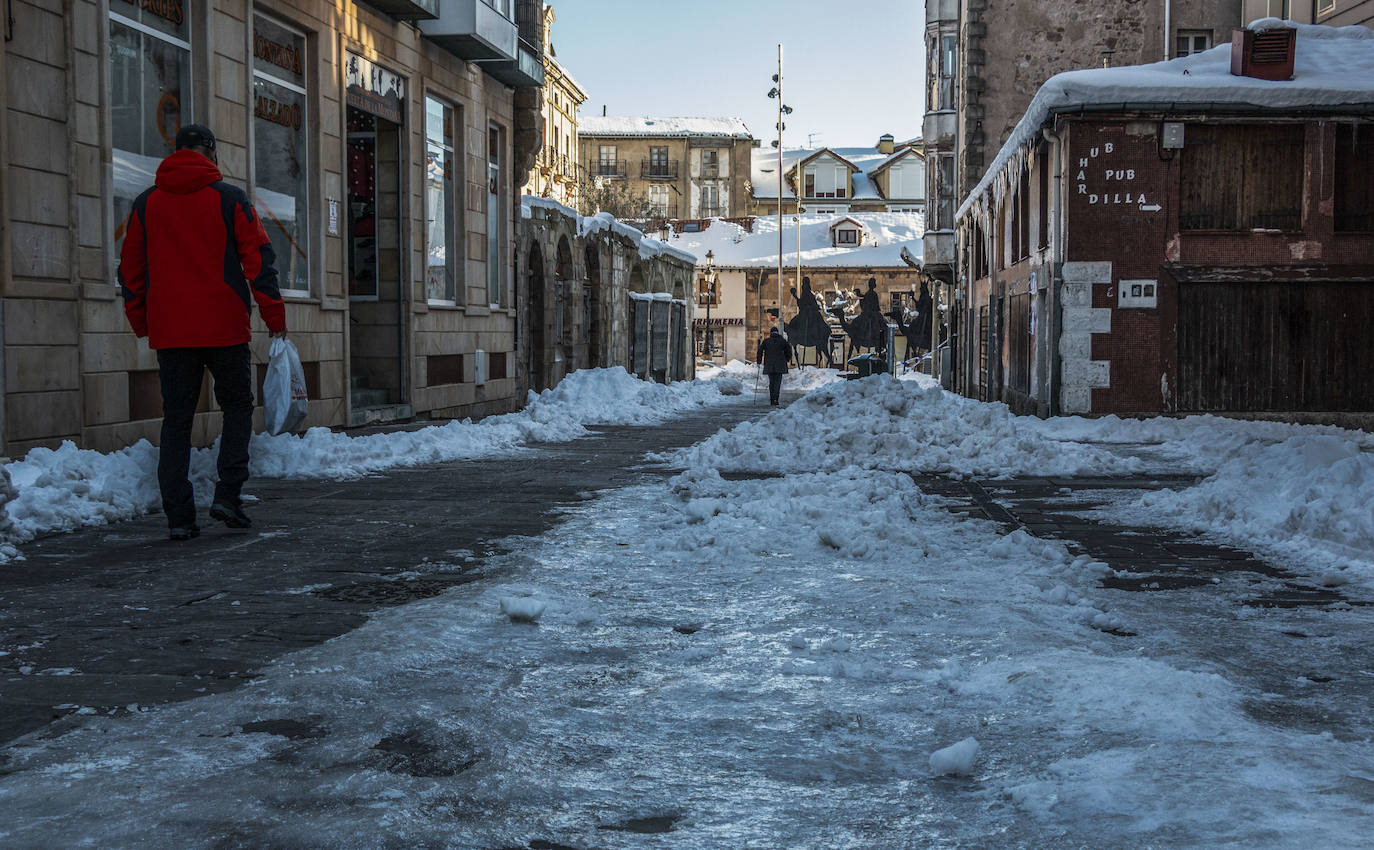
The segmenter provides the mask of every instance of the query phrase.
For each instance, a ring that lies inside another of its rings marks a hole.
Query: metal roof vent
[[[1266,80],[1283,81],[1292,79],[1294,72],[1296,29],[1286,26],[1281,26],[1262,30],[1240,29],[1233,30],[1231,61],[1231,71],[1232,75],[1245,76]]]

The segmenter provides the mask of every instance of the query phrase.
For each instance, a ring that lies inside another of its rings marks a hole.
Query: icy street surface
[[[921,490],[929,473],[1000,476],[1138,473],[1145,467],[1237,469],[1296,439],[1319,462],[1345,469],[1346,495],[1364,486],[1362,436],[1239,423],[1219,450],[1220,422],[1028,422],[919,384],[883,379],[823,387],[797,403],[663,459],[684,473],[602,493],[568,510],[562,524],[537,539],[516,541],[487,579],[375,615],[355,632],[282,658],[244,689],[20,739],[0,762],[0,847],[646,847],[1347,848],[1365,845],[1374,811],[1374,750],[1369,729],[1371,607],[1349,603],[1296,611],[1243,605],[1251,592],[1239,578],[1185,593],[1135,593],[1100,586],[1112,570],[1066,545],[958,512],[950,499]],[[1354,600],[1367,602],[1366,568],[1338,551],[1364,534],[1359,505],[1337,518],[1297,516],[1291,566],[1315,576],[1347,565]],[[1329,674],[1339,675],[1342,700],[1319,696]],[[1256,494],[1249,527],[1261,528],[1265,494]],[[1227,512],[1243,519],[1244,493]],[[1314,482],[1313,498],[1336,498]]]

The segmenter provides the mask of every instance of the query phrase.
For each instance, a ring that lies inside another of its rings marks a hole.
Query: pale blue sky
[[[809,133],[814,146],[851,147],[872,145],[886,131],[901,141],[920,135],[924,80],[924,4],[915,0],[869,0],[853,4],[831,0],[697,0],[693,2],[663,2],[659,0],[552,0],[557,18],[551,33],[558,60],[590,95],[581,115],[601,115],[603,103],[611,115],[736,116],[767,146],[776,136],[776,102],[766,97],[776,65],[777,43],[784,45],[784,99],[796,111],[787,119],[784,143],[788,148],[807,144]]]

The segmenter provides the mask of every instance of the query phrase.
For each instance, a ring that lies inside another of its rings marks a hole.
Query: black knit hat
[[[216,145],[215,135],[209,128],[198,124],[188,124],[179,129],[175,138],[175,148],[179,150],[196,147],[202,147],[209,150],[214,150]]]

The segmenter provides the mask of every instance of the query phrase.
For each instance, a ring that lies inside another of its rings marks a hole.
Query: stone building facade
[[[747,127],[736,118],[660,118],[584,116],[580,124],[583,165],[592,180],[623,181],[633,195],[644,195],[649,202],[644,218],[671,219],[698,219],[747,215],[749,207],[749,184],[754,143]]]
[[[1297,37],[1298,73],[1265,89],[1235,87],[1226,61],[1171,69],[1181,82],[1171,90],[1156,78],[1141,90],[1130,89],[1130,78],[1103,71],[1080,75],[1070,89],[1078,99],[1032,114],[964,205],[957,220],[960,279],[954,302],[960,326],[952,385],[962,393],[1034,414],[1212,414],[1369,426],[1374,422],[1374,378],[1361,347],[1374,330],[1374,197],[1374,115],[1361,82],[1341,69],[1369,65],[1369,39]],[[1302,106],[1258,105],[1284,96],[1300,86]]]
[[[542,142],[535,164],[522,191],[526,195],[550,198],[576,209],[580,166],[578,127],[578,110],[588,97],[586,92],[567,70],[557,62],[551,36],[555,15],[553,7],[546,5],[544,9],[544,30],[543,61],[545,77],[541,106]]]
[[[661,382],[689,379],[694,375],[691,338],[692,322],[691,286],[695,276],[693,255],[669,247],[604,214],[584,219],[571,209],[550,200],[526,197],[520,235],[522,288],[526,295],[524,327],[529,328],[521,368],[531,390],[549,389],[576,369],[621,366],[640,377]]]
[[[1085,9],[1082,4],[1057,0],[926,0],[926,110],[922,133],[927,165],[927,228],[923,253],[927,271],[941,286],[948,304],[955,278],[954,212],[985,171],[1041,85],[1054,74],[1074,69],[1141,64],[1195,52],[1229,41],[1231,30],[1242,23],[1241,0],[1180,0],[1164,3],[1114,2]],[[958,318],[941,319],[952,334]]]
[[[214,128],[224,178],[248,191],[269,230],[278,258],[290,332],[304,361],[312,401],[307,426],[336,426],[427,417],[480,415],[517,408],[524,400],[518,343],[519,278],[515,269],[520,186],[536,153],[541,4],[524,0],[415,0],[229,0],[146,2],[131,0],[13,0],[0,67],[6,99],[0,129],[0,290],[3,294],[4,442],[10,456],[66,440],[103,451],[158,437],[160,410],[156,356],[126,325],[114,276],[123,223],[133,197],[148,186],[179,125],[196,121]],[[207,391],[194,429],[197,443],[212,442],[219,426]],[[260,375],[267,347],[265,329],[255,316],[252,349]]]

